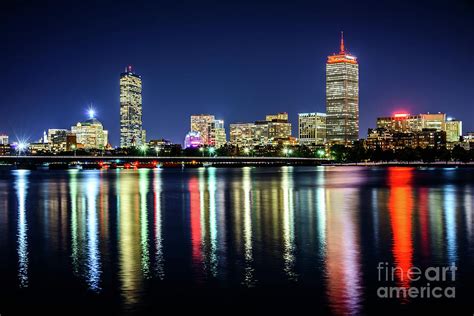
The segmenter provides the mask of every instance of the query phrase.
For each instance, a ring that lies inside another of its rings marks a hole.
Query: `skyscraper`
[[[328,56],[326,67],[326,113],[327,141],[332,143],[349,144],[358,139],[359,135],[359,67],[356,57],[345,51],[343,32],[341,36],[340,50],[339,54],[335,54]]]
[[[142,127],[142,81],[140,76],[132,72],[131,66],[128,66],[125,70],[125,72],[120,75],[120,124],[121,122],[120,131],[120,147],[124,148],[135,147],[145,143],[145,131]]]

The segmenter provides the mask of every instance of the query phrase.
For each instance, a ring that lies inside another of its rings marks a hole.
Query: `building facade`
[[[203,145],[210,145],[210,130],[211,124],[215,119],[214,115],[204,114],[200,114],[196,115],[192,115],[190,119],[190,131],[193,132],[198,132],[200,135]]]
[[[252,147],[254,143],[254,139],[255,125],[254,123],[234,123],[230,125],[230,143],[241,148]]]
[[[341,36],[340,53],[328,56],[326,66],[326,119],[327,141],[332,143],[349,144],[359,139],[359,65],[356,57],[348,53],[345,49],[343,36]]]
[[[202,145],[206,146],[210,146],[219,148],[226,144],[227,141],[226,136],[225,128],[223,120],[216,120],[214,115],[204,114],[197,115],[192,115],[190,120],[190,124],[191,132],[198,132],[202,141]]]
[[[125,148],[136,147],[146,143],[146,134],[142,126],[142,81],[140,76],[132,72],[131,66],[128,66],[125,70],[125,72],[120,75],[120,147]]]
[[[326,141],[326,113],[298,113],[298,132],[299,142],[304,145],[308,146],[323,145]]]
[[[4,134],[0,134],[0,145],[8,145],[9,143],[9,139],[8,135]]]
[[[377,128],[383,128],[393,132],[407,133],[410,132],[419,132],[425,129],[434,129],[440,131],[445,131],[446,119],[446,113],[428,113],[413,115],[406,113],[397,113],[391,116],[377,118]]]
[[[214,147],[219,148],[223,146],[227,143],[225,128],[223,120],[215,120],[211,122],[209,129],[209,145]]]
[[[447,142],[459,142],[462,135],[462,121],[452,119],[448,118],[445,124],[446,138]]]
[[[77,144],[80,144],[82,148],[87,149],[95,149],[102,150],[106,148],[108,143],[108,131],[104,129],[102,123],[97,120],[98,119],[93,118],[83,122],[79,122],[75,125],[71,127],[71,132],[76,135],[76,140]]]

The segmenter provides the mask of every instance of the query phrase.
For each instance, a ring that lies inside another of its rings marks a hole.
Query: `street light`
[[[244,153],[247,155],[249,155],[250,151],[250,149],[248,148],[244,148]]]
[[[26,151],[28,147],[28,143],[27,143],[24,141],[19,141],[17,145],[17,148],[16,149],[19,155],[20,155],[25,151]]]
[[[215,148],[214,147],[210,147],[209,150],[209,156],[213,155],[215,152]]]
[[[288,148],[284,148],[283,151],[283,153],[286,154],[284,155],[288,157],[289,149]]]
[[[325,153],[326,152],[322,149],[318,149],[320,150],[317,150],[317,154],[319,158],[320,158],[324,157]]]
[[[76,156],[76,145],[72,144],[71,147],[71,148],[74,152],[74,156]]]
[[[159,154],[160,148],[157,146],[155,148],[156,155],[158,158]]]
[[[143,155],[146,156],[147,149],[147,145],[146,144],[142,144],[140,147],[140,151],[142,151]]]
[[[202,154],[203,158],[204,156],[204,148],[202,147],[200,147],[199,150]]]

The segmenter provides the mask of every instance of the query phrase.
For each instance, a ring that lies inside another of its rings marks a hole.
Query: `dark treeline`
[[[392,149],[383,150],[379,147],[372,149],[368,149],[363,146],[363,144],[357,143],[351,147],[347,147],[343,145],[333,145],[330,150],[331,157],[337,162],[364,162],[368,161],[373,162],[390,162],[394,161],[403,162],[409,162],[422,161],[427,163],[436,161],[447,162],[453,161],[460,162],[467,162],[474,161],[474,149],[467,150],[457,144],[451,151],[444,147],[436,148],[423,148],[419,147],[415,148],[407,147],[402,149],[390,150]]]

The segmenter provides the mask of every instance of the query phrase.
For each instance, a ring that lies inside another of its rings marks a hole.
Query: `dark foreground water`
[[[0,315],[51,313],[110,314],[142,313],[169,314],[168,309],[210,314],[231,312],[282,311],[317,314],[376,314],[450,311],[474,314],[474,169],[365,168],[361,167],[282,167],[278,168],[193,169],[81,171],[3,171],[0,175]],[[432,295],[442,293],[442,297],[391,297],[383,296],[380,288],[427,289]],[[436,269],[455,264],[455,278],[436,279]],[[424,272],[432,266],[432,271],[418,280],[408,278],[405,272],[414,266]],[[393,266],[399,270],[387,272]]]

